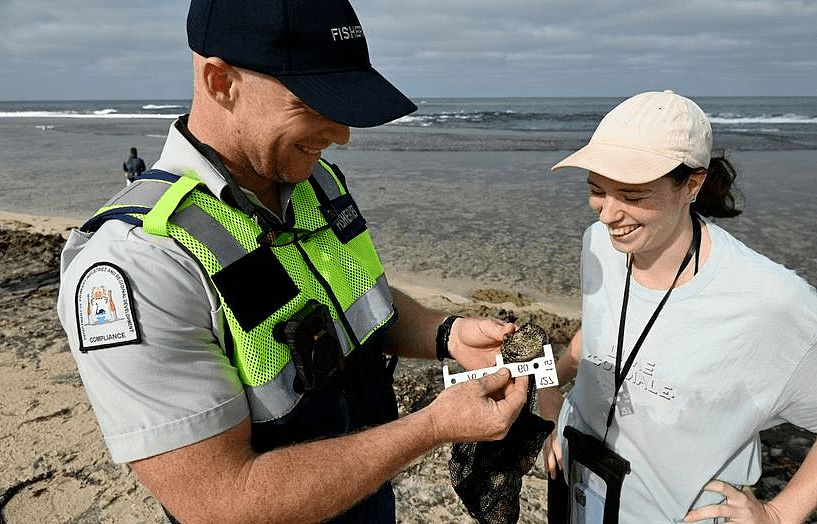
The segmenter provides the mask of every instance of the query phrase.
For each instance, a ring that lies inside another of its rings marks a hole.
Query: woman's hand
[[[538,392],[538,404],[540,415],[544,419],[553,421],[558,425],[559,412],[564,401],[564,398],[558,388],[554,387],[540,389]],[[562,467],[562,458],[563,452],[557,430],[554,430],[545,440],[543,446],[543,458],[550,477],[551,479],[558,477],[558,472]]]
[[[726,517],[729,522],[738,523],[767,524],[779,524],[783,522],[778,510],[773,504],[760,502],[755,497],[750,487],[745,487],[739,490],[728,484],[714,479],[705,486],[703,490],[719,493],[726,498],[724,503],[705,506],[690,511],[684,519],[684,522],[693,522],[720,517]]]
[[[553,431],[545,440],[543,446],[543,456],[547,470],[551,479],[557,478],[559,470],[562,469],[562,447],[556,431]]]

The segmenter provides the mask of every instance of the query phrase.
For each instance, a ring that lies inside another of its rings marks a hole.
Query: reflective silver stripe
[[[247,250],[217,220],[197,206],[193,205],[174,213],[169,220],[185,230],[209,249],[219,262],[221,266],[225,267],[236,260],[247,254]],[[166,181],[147,179],[141,179],[128,186],[126,191],[121,193],[107,205],[126,206],[140,206],[153,208],[172,184]]]
[[[381,275],[375,285],[354,301],[345,312],[346,317],[352,327],[356,337],[361,340],[384,322],[392,313],[393,297],[386,279],[385,275]]]
[[[217,220],[197,206],[193,205],[172,214],[170,221],[182,228],[211,251],[218,261],[221,267],[225,267],[247,254],[247,250]],[[147,179],[141,179],[126,187],[126,191],[122,192],[109,202],[108,206],[137,206],[153,208],[172,184],[166,181]]]
[[[344,356],[348,356],[353,349],[346,334],[342,324],[340,321],[335,320],[333,322],[338,339],[341,346],[342,352]]]
[[[139,206],[151,208],[155,205],[171,185],[171,183],[159,180],[143,179],[131,184],[108,201],[103,207],[114,206]]]
[[[170,221],[182,228],[211,251],[218,261],[221,267],[226,267],[233,262],[246,255],[247,251],[221,223],[196,205],[192,205],[171,215]]]
[[[265,384],[257,386],[243,385],[248,399],[253,422],[259,423],[278,419],[289,413],[297,404],[303,395],[294,391],[293,384],[296,373],[294,363],[290,360],[278,374]],[[347,311],[347,317],[354,328],[357,336],[362,337],[368,334],[392,315],[393,298],[385,276],[381,276],[375,285],[354,303]],[[344,355],[348,355],[352,350],[340,322],[334,321]]]
[[[253,422],[259,423],[278,419],[289,413],[296,405],[303,395],[294,392],[293,385],[296,374],[294,363],[290,361],[277,376],[265,384],[258,386],[243,385],[247,397]]]
[[[311,174],[318,183],[321,188],[328,198],[331,200],[341,196],[340,189],[338,183],[330,172],[326,170],[319,161],[312,169]]]

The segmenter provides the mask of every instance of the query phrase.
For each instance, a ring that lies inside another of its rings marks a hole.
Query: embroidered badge
[[[134,318],[130,286],[128,281],[121,269],[110,263],[97,263],[85,272],[79,282],[76,294],[76,305],[78,332],[81,352],[140,342],[140,333]]]

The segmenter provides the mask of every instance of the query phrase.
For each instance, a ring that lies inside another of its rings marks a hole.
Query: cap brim
[[[417,106],[374,69],[366,69],[309,75],[274,75],[307,105],[329,119],[351,127],[372,127],[390,122],[417,110]]]
[[[576,167],[597,173],[607,178],[620,182],[638,184],[650,182],[659,178],[670,172],[681,164],[681,160],[669,158],[652,153],[609,144],[601,144],[592,142],[553,166],[553,170],[569,167]]]

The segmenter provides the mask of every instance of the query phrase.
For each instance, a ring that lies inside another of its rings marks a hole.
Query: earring
[[[693,194],[690,198],[689,203],[690,201],[690,205],[691,204],[695,202],[696,202],[697,198],[697,194]]]

